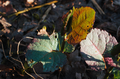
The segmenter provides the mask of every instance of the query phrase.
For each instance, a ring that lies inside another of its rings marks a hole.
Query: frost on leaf
[[[96,70],[101,70],[102,68],[102,70],[106,67],[105,65],[105,61],[103,55],[107,52],[109,52],[112,48],[112,47],[118,43],[115,38],[110,35],[105,31],[98,29],[92,29],[90,33],[87,35],[86,39],[81,41],[80,43],[81,47],[81,51],[80,49],[83,59],[84,57],[85,61],[91,68],[92,69],[98,71]],[[108,64],[111,63],[109,64],[113,63],[111,61],[109,62],[107,60]]]
[[[46,35],[44,35],[39,38],[34,38],[33,43],[29,44],[28,47],[26,55],[25,55],[27,59],[28,63],[30,67],[34,67],[32,66],[39,62],[41,62],[43,65],[43,72],[50,72],[50,71],[52,72],[56,70],[60,67],[61,67],[66,63],[67,59],[65,54],[63,52],[62,54],[61,48],[63,40],[63,38],[60,33],[54,33],[49,37]],[[65,53],[66,51],[68,52],[72,52],[74,48],[73,47],[73,46],[67,43],[64,43],[68,45],[65,45],[64,48],[66,49]],[[70,48],[71,50],[66,50],[69,49]]]

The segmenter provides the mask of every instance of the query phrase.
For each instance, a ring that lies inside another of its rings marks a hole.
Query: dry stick
[[[51,9],[51,5],[46,11],[44,15],[43,14],[42,18],[38,23],[38,25],[42,22],[44,21]]]
[[[36,75],[40,78],[43,79],[40,75],[37,74],[33,66],[33,70]]]
[[[95,0],[91,0],[92,2],[95,6],[99,12],[101,14],[105,14],[104,11],[103,11]]]
[[[51,1],[51,2],[43,4],[44,5],[41,5],[33,7],[20,11],[8,16],[8,18],[9,18],[14,15],[16,15],[16,16],[22,13],[24,13],[34,9],[40,8],[44,6],[54,4],[52,3],[57,3],[59,1]]]

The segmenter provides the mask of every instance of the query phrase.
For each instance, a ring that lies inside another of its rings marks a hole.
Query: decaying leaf
[[[65,64],[67,59],[66,60],[66,55],[62,53],[61,48],[63,40],[63,38],[60,33],[54,33],[49,37],[46,35],[44,35],[39,38],[35,38],[33,39],[33,43],[29,44],[28,47],[26,55],[27,60],[30,67],[34,67],[32,66],[39,62],[41,62],[43,65],[43,72],[50,72],[50,71],[52,72],[56,70],[60,67],[61,67]],[[74,47],[66,42],[65,41],[65,45],[63,51],[66,52],[72,52]]]
[[[1,34],[6,33],[10,33],[10,31],[7,27],[13,26],[11,24],[7,22],[5,18],[1,18],[0,21],[0,22],[3,26],[3,28],[5,28],[0,31],[4,33],[0,33]]]
[[[68,39],[67,42],[71,44],[75,44],[80,42],[81,40],[85,39],[89,31],[93,26],[95,19],[95,13],[94,9],[93,9],[90,7],[82,7],[80,8],[73,8],[73,13],[71,25],[72,31],[68,34],[67,39]]]
[[[104,54],[107,52],[109,52],[112,48],[112,47],[118,43],[115,38],[110,35],[105,31],[98,29],[92,29],[90,33],[87,35],[86,39],[81,41],[80,43],[81,47],[81,53],[83,58],[84,58],[86,62],[92,69],[97,71],[98,70],[105,69],[105,61],[103,55]]]
[[[0,22],[3,26],[5,28],[12,26],[11,24],[7,22],[5,18],[1,18],[3,19],[0,19]]]

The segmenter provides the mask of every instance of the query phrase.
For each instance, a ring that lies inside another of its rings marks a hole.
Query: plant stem
[[[114,67],[109,67],[107,70],[107,72],[104,77],[104,79],[108,79],[109,74],[110,74],[113,68]]]

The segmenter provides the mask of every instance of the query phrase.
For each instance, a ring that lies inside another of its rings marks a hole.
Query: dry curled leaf
[[[0,19],[0,22],[3,26],[5,28],[0,31],[3,33],[0,33],[1,34],[6,33],[10,33],[10,31],[7,27],[13,26],[11,24],[7,22],[5,18],[1,18],[3,19]]]
[[[11,26],[13,26],[11,24],[7,22],[5,18],[1,18],[3,19],[0,19],[0,23],[2,24],[4,28]]]

